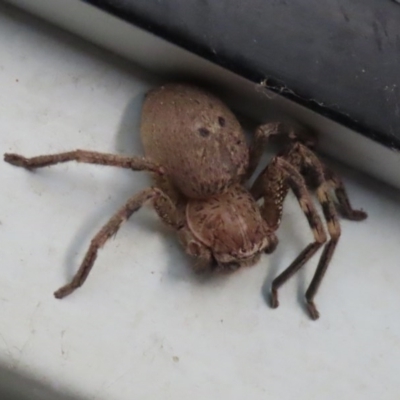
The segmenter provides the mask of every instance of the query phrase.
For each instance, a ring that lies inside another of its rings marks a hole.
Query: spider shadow
[[[115,150],[120,154],[128,156],[143,156],[144,153],[140,135],[140,122],[142,105],[146,95],[147,89],[144,89],[131,98],[131,99],[126,106],[122,116],[118,130],[115,137]]]

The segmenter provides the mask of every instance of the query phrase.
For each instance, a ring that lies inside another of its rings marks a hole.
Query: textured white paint
[[[102,250],[87,283],[71,297],[58,302],[51,293],[66,281],[77,267],[94,233],[128,197],[148,184],[146,173],[132,173],[104,167],[68,164],[30,173],[0,162],[0,257],[0,364],[18,374],[31,375],[43,385],[75,394],[77,399],[118,400],[147,399],[323,399],[353,398],[389,400],[399,397],[398,371],[400,355],[400,271],[398,259],[400,229],[399,194],[352,171],[340,167],[355,205],[364,207],[371,215],[365,223],[343,221],[341,242],[317,299],[322,317],[318,322],[309,321],[298,301],[316,265],[316,259],[280,292],[281,308],[272,311],[261,296],[261,286],[267,287],[277,270],[283,270],[312,237],[293,197],[286,202],[279,247],[272,256],[265,256],[257,266],[228,277],[205,281],[198,280],[190,273],[189,262],[168,229],[162,227],[151,210],[146,209],[134,216]],[[153,77],[108,53],[0,7],[0,150],[18,152],[30,155],[81,148],[129,154],[140,153],[138,125],[141,100],[147,89],[157,83]]]

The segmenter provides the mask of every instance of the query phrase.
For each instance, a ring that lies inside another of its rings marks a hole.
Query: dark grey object
[[[268,88],[345,125],[389,147],[400,149],[400,129],[398,125],[400,108],[400,5],[391,0],[357,0],[349,1],[311,0],[253,0],[249,1],[233,0],[83,0],[152,32],[247,78],[258,83],[264,82]]]

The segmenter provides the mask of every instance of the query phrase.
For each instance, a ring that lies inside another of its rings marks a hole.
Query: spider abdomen
[[[189,85],[169,84],[151,91],[147,95],[143,105],[141,124],[141,136],[146,156],[163,166],[170,180],[179,191],[189,198],[205,198],[220,193],[233,184],[240,181],[247,169],[249,154],[244,134],[238,121],[234,115],[222,101],[199,88]]]

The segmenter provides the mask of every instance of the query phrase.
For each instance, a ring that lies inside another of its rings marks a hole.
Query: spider
[[[146,203],[150,201],[161,220],[174,229],[186,252],[198,260],[192,264],[195,271],[232,272],[241,267],[254,265],[263,253],[273,253],[278,243],[276,232],[280,225],[284,200],[289,190],[293,191],[307,220],[314,239],[272,283],[270,304],[275,309],[278,305],[278,289],[300,269],[320,248],[324,246],[315,274],[305,295],[309,315],[315,320],[319,315],[314,299],[341,235],[338,213],[349,220],[360,221],[368,217],[364,211],[352,208],[344,186],[339,176],[322,163],[314,153],[316,142],[314,135],[302,133],[283,123],[266,123],[257,128],[252,146],[248,146],[241,126],[231,110],[217,97],[194,85],[177,83],[171,83],[148,91],[144,101],[141,116],[141,137],[146,157],[131,157],[81,150],[29,158],[16,154],[4,154],[4,161],[29,170],[71,161],[124,168],[136,171],[144,170],[153,173],[154,185],[131,197],[95,235],[78,270],[72,280],[53,293],[57,299],[63,298],[82,286],[91,271],[99,250],[109,238],[115,235],[123,222]],[[272,137],[285,137],[285,145],[256,178],[250,189],[245,187],[258,166],[265,146]],[[310,191],[314,191],[322,208],[329,234],[328,238],[322,221],[312,201]]]

